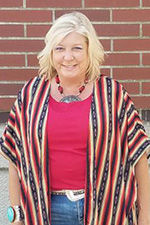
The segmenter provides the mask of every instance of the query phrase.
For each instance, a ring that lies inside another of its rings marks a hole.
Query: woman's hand
[[[11,225],[24,225],[23,221],[18,221],[20,222],[11,223]]]
[[[145,213],[139,212],[138,221],[138,225],[150,225],[150,215],[149,214],[147,215],[143,214]]]
[[[138,225],[150,225],[150,182],[148,165],[146,153],[145,153],[138,162],[135,167],[135,174],[137,182],[137,194],[138,212]]]
[[[18,173],[16,169],[12,163],[10,161],[9,166],[9,189],[10,205],[13,206],[20,206],[20,185]],[[14,222],[10,224],[12,225],[24,225],[24,222],[22,221],[18,221],[20,222]]]

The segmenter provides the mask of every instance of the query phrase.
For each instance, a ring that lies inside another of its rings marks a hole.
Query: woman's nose
[[[67,50],[69,51],[65,51],[64,55],[64,59],[68,61],[73,60],[73,55],[71,50]]]

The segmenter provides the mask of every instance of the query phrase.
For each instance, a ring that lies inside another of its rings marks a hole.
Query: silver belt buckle
[[[74,195],[73,191],[71,190],[66,190],[66,194],[67,198],[71,201],[76,201],[81,199],[84,198],[84,193],[82,194]]]

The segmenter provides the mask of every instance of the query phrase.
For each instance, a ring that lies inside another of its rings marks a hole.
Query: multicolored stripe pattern
[[[134,176],[134,166],[150,144],[138,115],[130,98],[122,86],[117,82],[105,76],[101,76],[99,80],[95,84],[92,100],[89,122],[89,133],[87,147],[87,168],[85,194],[85,212],[84,225],[119,225],[136,224],[136,214],[135,210],[136,192],[136,182]],[[0,153],[15,165],[19,175],[21,187],[21,205],[23,210],[25,221],[25,225],[50,225],[50,176],[49,172],[47,132],[46,128],[47,124],[48,106],[50,91],[50,82],[42,77],[36,77],[28,82],[19,93],[10,114],[6,128],[0,141]]]
[[[129,224],[133,225],[137,225],[135,208],[136,196],[136,183],[134,175],[134,166],[150,144],[150,142],[147,137],[143,126],[136,110],[129,96],[122,86],[117,82],[106,77],[102,77],[96,84],[93,97],[91,109],[89,128],[88,153],[87,156],[87,185],[86,192],[85,215],[85,225],[125,225]]]

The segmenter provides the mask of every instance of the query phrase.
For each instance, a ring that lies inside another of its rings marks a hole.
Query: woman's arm
[[[18,206],[16,205],[20,206],[20,186],[18,174],[16,169],[12,163],[10,161],[9,163],[9,191],[10,205],[13,206]],[[20,221],[21,222],[10,223],[13,225],[20,225],[24,224]]]
[[[135,167],[135,174],[137,182],[137,199],[139,214],[138,221],[138,225],[150,225],[150,179],[149,175],[147,158],[146,153],[145,153],[138,162]]]

